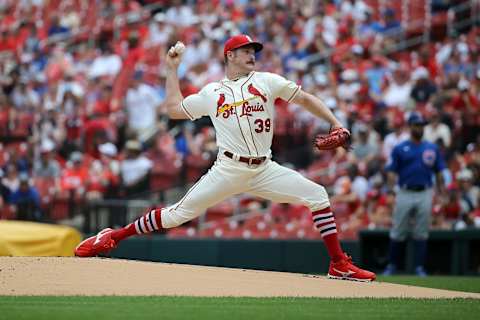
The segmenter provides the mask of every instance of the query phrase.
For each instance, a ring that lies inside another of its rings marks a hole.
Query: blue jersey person
[[[410,139],[398,144],[392,151],[387,167],[389,184],[392,189],[396,182],[396,197],[392,225],[390,232],[389,263],[383,275],[390,275],[395,273],[399,264],[399,252],[410,231],[414,241],[415,257],[415,273],[420,276],[426,276],[424,265],[426,256],[427,242],[431,217],[434,179],[439,191],[444,190],[442,172],[446,168],[444,159],[437,145],[426,141],[422,140],[425,121],[420,114],[414,112],[409,115],[408,122],[410,133]],[[414,221],[411,225],[412,217]]]

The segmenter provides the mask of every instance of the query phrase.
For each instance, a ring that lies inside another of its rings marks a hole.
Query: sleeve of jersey
[[[288,80],[281,76],[276,74],[271,73],[267,73],[268,81],[270,85],[270,89],[274,97],[278,97],[290,103],[300,91],[301,86],[292,81]]]
[[[388,161],[385,167],[386,170],[389,171],[393,172],[397,172],[398,168],[398,150],[396,146],[392,151]]]
[[[201,91],[201,92],[189,96],[182,100],[181,107],[185,113],[192,121],[202,117],[208,115],[208,108],[207,110],[208,102],[205,93]]]

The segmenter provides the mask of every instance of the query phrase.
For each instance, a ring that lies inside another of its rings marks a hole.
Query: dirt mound
[[[347,281],[330,280],[322,276],[314,276],[298,274],[200,266],[146,262],[114,259],[88,258],[30,257],[0,257],[0,295],[153,295],[176,296],[238,296],[261,297],[286,296],[305,297],[402,297],[425,298],[480,298],[480,294],[458,292],[384,283],[362,283]]]

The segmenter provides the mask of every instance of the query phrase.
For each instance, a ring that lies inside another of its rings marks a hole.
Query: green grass
[[[468,319],[476,319],[480,311],[480,303],[476,300],[424,300],[402,299],[325,299],[303,298],[212,298],[174,297],[23,297],[2,297],[0,301],[0,319],[66,319],[70,320],[81,319],[117,320],[126,319],[224,319],[232,320],[239,319],[340,319],[344,320],[349,319]]]
[[[379,276],[378,280],[383,282],[387,282],[408,285],[442,289],[458,291],[472,292],[476,293],[480,293],[480,277],[466,277],[444,276],[430,276],[423,278],[418,277],[414,276],[395,276],[391,277]]]
[[[205,298],[183,297],[0,297],[0,320],[9,319],[33,319],[37,320],[48,319],[92,319],[96,320],[121,319],[226,319],[230,320],[241,319],[255,320],[260,319],[353,319],[357,320],[370,319],[477,319],[480,312],[480,301],[471,299],[444,299],[440,300],[426,299],[329,299],[307,298]],[[432,277],[422,278],[403,276],[381,277],[380,281],[464,291],[480,292],[480,277]]]

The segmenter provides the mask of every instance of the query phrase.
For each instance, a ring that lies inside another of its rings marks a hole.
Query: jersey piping
[[[257,157],[259,155],[258,150],[256,145],[255,140],[251,126],[248,115],[247,117],[247,121],[249,126],[249,128],[251,135],[253,144],[255,148],[256,153]],[[246,83],[254,76],[252,75],[256,72],[252,72],[251,74],[245,82],[241,85],[240,90],[242,96],[242,100],[246,100],[245,99],[243,91],[243,88]]]
[[[183,100],[182,99],[180,106],[181,104],[181,107],[184,111],[185,113],[190,119],[191,120],[193,121],[194,119],[194,117],[189,113],[184,104]]]
[[[237,113],[235,109],[235,114],[240,131],[242,135],[242,137],[247,147],[249,154],[250,156],[251,154],[251,152],[247,141],[243,133],[243,131],[241,127],[240,121]],[[224,83],[222,83],[222,85],[229,89],[231,92],[233,96],[233,100],[235,101],[235,94],[232,88],[231,88]]]

